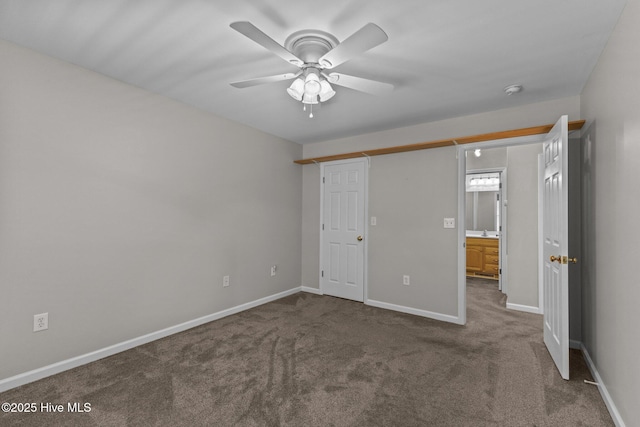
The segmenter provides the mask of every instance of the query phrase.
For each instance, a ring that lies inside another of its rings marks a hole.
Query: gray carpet
[[[591,378],[580,351],[571,352],[571,381],[561,380],[541,340],[542,316],[506,310],[504,298],[492,280],[469,279],[467,326],[459,326],[370,307],[338,298],[300,293],[0,394],[0,402],[12,402],[91,403],[90,413],[62,413],[0,414],[1,426],[321,426],[614,426],[596,387],[582,382]]]

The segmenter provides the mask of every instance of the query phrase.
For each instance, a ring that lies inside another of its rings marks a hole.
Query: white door
[[[345,298],[362,302],[364,298],[364,268],[365,196],[366,174],[365,159],[354,160],[323,164],[323,199],[321,263],[321,289],[324,294]]]
[[[568,124],[568,116],[562,116],[549,133],[543,144],[544,168],[543,213],[543,259],[544,341],[563,379],[569,379],[568,293],[568,268],[567,261],[568,239]]]

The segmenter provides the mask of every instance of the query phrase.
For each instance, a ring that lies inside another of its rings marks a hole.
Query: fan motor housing
[[[285,41],[284,47],[307,64],[318,64],[320,58],[339,44],[339,41],[331,34],[318,30],[301,30],[290,35]]]

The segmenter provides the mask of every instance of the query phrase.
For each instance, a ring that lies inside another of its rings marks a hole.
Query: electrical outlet
[[[48,313],[40,313],[42,314],[38,314],[34,315],[33,331],[35,332],[44,330],[48,329]]]
[[[230,284],[230,275],[229,277],[228,275],[223,277],[223,287],[228,287]]]
[[[277,265],[273,265],[270,270],[270,274],[272,277],[276,275],[277,267]]]
[[[410,276],[408,275],[404,275],[403,278],[403,285],[409,286],[410,284]]]
[[[455,218],[444,218],[444,228],[451,228],[451,229],[455,228]]]

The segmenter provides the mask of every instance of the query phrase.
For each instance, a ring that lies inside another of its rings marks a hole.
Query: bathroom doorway
[[[503,287],[502,262],[505,258],[506,228],[506,207],[504,203],[504,194],[506,194],[506,167],[482,169],[472,169],[469,165],[476,166],[473,162],[468,162],[465,185],[466,193],[465,227],[467,242],[466,250],[467,258],[466,273],[468,277],[496,280],[500,291],[506,294],[506,287]],[[481,157],[481,150],[474,150],[474,157]]]
[[[539,259],[539,166],[538,157],[542,150],[542,142],[536,141],[510,145],[504,143],[500,146],[483,146],[481,150],[466,149],[462,200],[464,206],[465,260],[464,271],[465,279],[473,277],[490,278],[498,281],[498,288],[506,297],[505,305],[509,309],[541,314]]]

